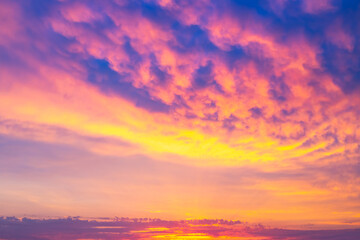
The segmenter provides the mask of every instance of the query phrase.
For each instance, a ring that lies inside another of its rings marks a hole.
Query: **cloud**
[[[318,14],[324,12],[331,11],[336,9],[334,5],[332,4],[333,0],[323,0],[315,1],[307,0],[303,0],[302,3],[303,11],[307,13],[314,14]]]
[[[136,106],[149,110],[151,113],[152,111],[159,112],[166,112],[169,110],[169,106],[159,100],[152,99],[149,93],[146,89],[142,89],[134,87],[131,83],[130,80],[126,81],[127,76],[118,74],[117,72],[113,70],[109,67],[109,63],[105,60],[97,59],[90,59],[88,62],[88,80],[92,83],[98,86],[102,90],[106,93],[110,94],[113,93],[118,94],[127,99],[135,103]]]

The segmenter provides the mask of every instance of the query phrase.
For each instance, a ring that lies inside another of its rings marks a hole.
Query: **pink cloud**
[[[301,0],[303,1],[302,4],[303,11],[310,14],[318,14],[324,12],[332,11],[336,9],[334,5],[332,4],[333,0]]]
[[[340,48],[346,49],[347,50],[351,52],[354,48],[355,40],[350,34],[345,27],[342,22],[341,19],[337,19],[327,28],[326,33],[327,41],[331,42],[331,43]]]

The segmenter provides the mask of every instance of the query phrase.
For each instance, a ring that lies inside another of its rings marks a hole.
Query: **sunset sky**
[[[312,228],[360,228],[360,1],[356,0],[65,0],[0,0],[0,216],[18,216],[54,217],[61,216],[103,217],[148,217],[172,220],[203,218],[237,220],[301,229]]]

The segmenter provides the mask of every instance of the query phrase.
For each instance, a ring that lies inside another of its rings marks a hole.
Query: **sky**
[[[96,217],[147,217],[171,220],[190,219],[219,219],[238,220],[296,229],[360,228],[360,2],[356,0],[145,0],[57,0],[1,0],[0,5],[0,159],[0,216],[28,216],[46,217],[69,216]]]

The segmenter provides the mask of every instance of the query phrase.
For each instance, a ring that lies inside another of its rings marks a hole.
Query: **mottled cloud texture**
[[[357,0],[256,0],[249,1],[209,0],[77,1],[1,0],[0,5],[0,158],[0,210],[6,215],[36,214],[49,215],[101,215],[158,216],[166,218],[239,218],[279,224],[314,224],[358,226],[360,221],[360,24],[360,6]]]

